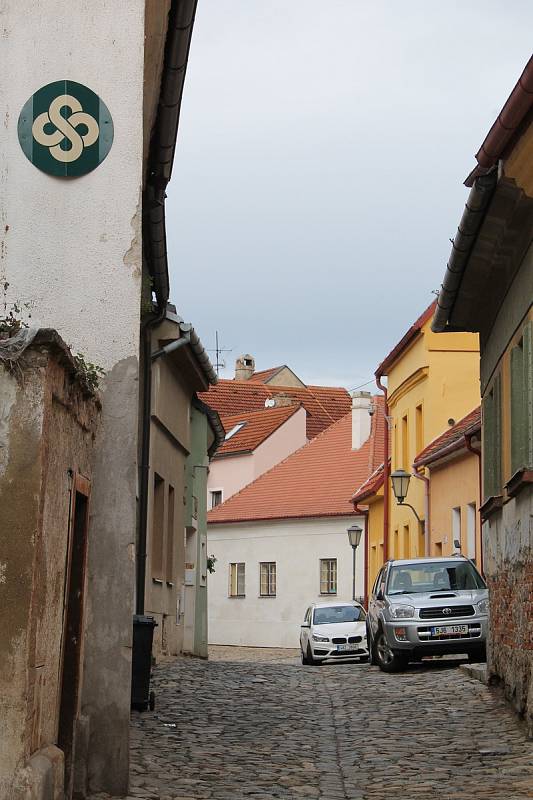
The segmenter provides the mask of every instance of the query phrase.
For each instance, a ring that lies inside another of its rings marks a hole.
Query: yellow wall
[[[370,593],[378,571],[383,562],[383,512],[384,508],[383,497],[383,488],[381,488],[377,494],[368,500],[368,549],[367,553],[368,565],[368,591]]]
[[[449,555],[456,550],[453,545],[454,535],[454,509],[458,510],[457,514],[460,518],[460,532],[461,550],[463,554],[473,558],[480,564],[479,496],[479,461],[477,456],[467,451],[442,464],[430,466],[431,493],[430,498],[431,520],[431,555]],[[468,532],[472,524],[475,538],[472,543],[475,547],[468,549]]]
[[[477,334],[465,333],[453,333],[433,334],[430,329],[430,319],[413,344],[404,351],[389,370],[388,381],[389,414],[391,418],[391,458],[392,470],[403,468],[411,473],[413,460],[420,451],[449,427],[448,419],[458,421],[480,404],[479,383],[479,343]],[[389,558],[424,556],[423,531],[411,509],[397,504],[391,490],[390,501]],[[422,520],[425,516],[424,505],[425,486],[423,481],[412,478],[406,500],[415,507]]]

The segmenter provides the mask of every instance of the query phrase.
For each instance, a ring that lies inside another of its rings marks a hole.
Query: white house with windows
[[[381,400],[359,392],[353,399],[354,408],[313,440],[208,513],[208,550],[217,558],[215,572],[209,578],[209,641],[213,644],[294,648],[299,646],[300,626],[306,609],[311,602],[334,598],[344,601],[363,597],[365,584],[364,535],[356,553],[355,588],[353,570],[353,553],[346,530],[355,523],[364,528],[364,519],[355,514],[350,500],[354,487],[366,480],[382,460],[384,423]]]

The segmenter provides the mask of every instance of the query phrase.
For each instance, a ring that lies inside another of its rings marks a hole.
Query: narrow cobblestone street
[[[383,800],[396,797],[405,800],[514,800],[533,797],[533,742],[525,740],[523,729],[499,697],[452,666],[439,662],[410,668],[405,674],[385,675],[375,667],[353,663],[324,665],[319,668],[301,666],[294,651],[260,651],[232,648],[214,648],[209,662],[184,658],[156,670],[157,711],[134,715],[132,725],[132,769],[130,797],[163,800],[235,800],[242,798],[324,798],[328,800]]]

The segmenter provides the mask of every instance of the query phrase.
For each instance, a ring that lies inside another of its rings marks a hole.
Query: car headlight
[[[400,619],[413,618],[415,615],[415,608],[410,605],[396,605],[390,607],[390,612],[392,617],[396,619]]]
[[[477,609],[479,614],[485,615],[489,613],[489,602],[488,598],[481,600],[477,605]]]
[[[328,637],[326,637],[320,636],[316,634],[312,634],[312,639],[316,642],[328,642],[330,641]]]

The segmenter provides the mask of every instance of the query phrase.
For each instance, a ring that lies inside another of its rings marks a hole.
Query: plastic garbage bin
[[[157,625],[153,617],[141,615],[134,615],[133,620],[132,674],[131,697],[131,707],[140,711],[153,710],[155,706],[155,694],[150,689],[150,685],[152,662],[152,646],[154,629]]]

